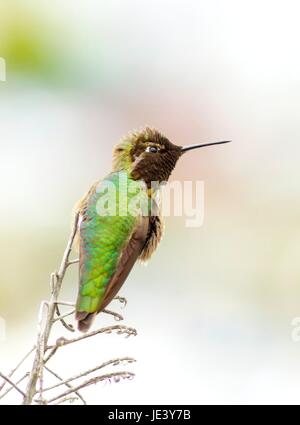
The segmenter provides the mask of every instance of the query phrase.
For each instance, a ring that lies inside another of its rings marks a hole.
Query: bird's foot
[[[75,304],[73,303],[60,301],[57,301],[56,304],[55,308],[57,317],[53,320],[53,322],[60,321],[61,323],[65,328],[71,332],[74,332],[75,330],[73,325],[71,324],[69,324],[63,319],[68,316],[74,314],[75,310],[74,309],[66,313],[62,314],[61,313],[59,307],[59,305],[68,306],[75,306]]]
[[[123,304],[122,308],[126,308],[125,307],[127,304],[127,299],[125,297],[117,296],[113,299],[116,300],[117,300],[122,304]]]
[[[123,316],[118,313],[114,312],[110,310],[105,309],[101,311],[106,314],[108,314],[114,316],[115,320],[120,321],[124,319]]]

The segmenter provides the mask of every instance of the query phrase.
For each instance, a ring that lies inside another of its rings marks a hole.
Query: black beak
[[[204,147],[209,146],[215,145],[228,143],[232,141],[221,141],[219,142],[215,142],[203,144],[198,144],[186,146],[181,148],[181,152],[183,153],[188,151],[191,150]]]

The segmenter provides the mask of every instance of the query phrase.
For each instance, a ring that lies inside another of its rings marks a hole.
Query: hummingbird
[[[208,146],[230,142],[225,141],[185,146],[175,145],[157,130],[147,127],[143,130],[131,132],[123,138],[113,151],[113,165],[112,172],[102,179],[96,182],[76,205],[75,210],[79,217],[77,232],[79,255],[79,287],[76,305],[75,317],[78,323],[78,329],[82,332],[87,332],[92,324],[95,316],[103,310],[117,294],[137,260],[144,262],[148,261],[160,243],[163,232],[163,223],[161,209],[154,195],[156,190],[152,183],[156,182],[159,184],[167,182],[179,159],[183,154],[192,150]],[[137,184],[143,188],[144,209],[133,214],[128,208],[121,215],[120,208],[116,208],[113,214],[99,214],[98,206],[105,196],[107,204],[114,195],[117,199],[116,206],[120,206],[120,198],[122,194],[129,205],[135,195],[134,190],[129,190],[129,186]],[[105,188],[114,185],[115,191],[105,192]]]

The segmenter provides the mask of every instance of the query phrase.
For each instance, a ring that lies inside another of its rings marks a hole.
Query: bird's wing
[[[81,219],[79,227],[79,275],[80,285],[76,308],[76,318],[79,322],[79,329],[85,331],[90,327],[93,317],[107,305],[116,294],[128,275],[143,247],[148,233],[148,217],[137,216],[129,214],[123,215],[116,214],[108,215],[99,214],[98,210],[99,202],[103,204],[103,200],[112,201],[110,197],[115,196],[116,192],[103,192],[102,188],[106,185],[108,181],[113,183],[119,195],[123,191],[127,191],[127,187],[119,184],[118,173],[113,173],[91,190],[81,210]]]
[[[102,304],[99,308],[99,312],[105,308],[111,301],[116,295],[125,281],[137,259],[141,253],[144,246],[147,237],[149,224],[149,217],[141,217],[140,221],[125,247],[120,257],[116,270],[111,279],[107,287]]]
[[[79,247],[80,227],[80,223],[86,212],[88,202],[90,197],[92,193],[94,193],[97,188],[100,184],[100,181],[96,181],[91,187],[88,192],[86,192],[84,196],[76,203],[73,209],[72,216],[71,224],[72,224],[71,228],[73,228],[73,223],[75,222],[75,218],[78,213],[79,215],[79,223],[77,231],[75,235],[75,236],[73,244],[75,249],[79,252]]]

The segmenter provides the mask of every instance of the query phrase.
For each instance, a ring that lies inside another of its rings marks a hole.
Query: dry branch
[[[47,349],[51,349],[51,350],[59,348],[63,346],[78,342],[79,341],[92,337],[98,334],[105,333],[111,333],[115,331],[116,331],[117,334],[125,334],[127,338],[128,337],[132,335],[136,336],[138,334],[137,333],[136,329],[122,325],[113,325],[115,326],[110,326],[106,327],[81,335],[77,338],[67,339],[63,337],[59,338],[56,342],[56,344],[47,347]]]
[[[111,365],[116,366],[114,365],[123,364],[135,362],[135,359],[129,357],[125,357],[123,358],[113,359],[101,364],[101,365],[97,366],[86,371],[69,378],[58,383],[48,387],[44,389],[44,392],[51,390],[58,387],[62,385],[66,385],[71,382],[78,379],[88,375],[98,370],[108,366]]]
[[[64,385],[71,389],[73,389],[72,385],[71,385],[66,381],[63,380],[56,372],[52,371],[49,367],[45,366],[43,367],[51,374],[57,378],[60,382],[60,383],[56,385],[60,386],[58,385]],[[85,400],[82,396],[78,391],[74,391],[74,392],[77,396],[83,403],[85,405],[87,404]],[[57,387],[54,384],[53,388]],[[44,388],[44,392],[46,391]]]
[[[48,403],[51,403],[59,399],[75,392],[86,387],[99,382],[102,381],[109,380],[107,381],[115,380],[115,382],[119,382],[120,379],[131,379],[135,376],[132,372],[122,371],[121,372],[117,372],[99,376],[89,379],[85,381],[81,384],[63,393],[48,400]]]
[[[0,377],[4,379],[6,381],[22,395],[25,396],[25,393],[9,378],[0,372]]]
[[[0,395],[0,399],[4,398],[10,391],[14,389],[14,386],[10,386],[10,388],[8,388],[4,393]],[[15,384],[17,385],[23,381],[24,381],[24,379],[29,377],[29,372],[26,372],[25,375],[22,376]],[[7,382],[6,380],[5,382]]]
[[[86,401],[78,390],[99,382],[108,380],[117,382],[121,379],[130,379],[135,375],[131,372],[124,371],[109,373],[103,375],[90,378],[85,381],[73,386],[69,383],[87,376],[99,370],[111,365],[127,364],[135,361],[135,359],[128,357],[118,358],[110,360],[66,379],[63,378],[54,371],[48,367],[47,363],[56,353],[58,349],[66,345],[73,344],[100,334],[110,333],[115,332],[120,335],[124,334],[127,337],[138,334],[134,328],[121,325],[108,326],[71,339],[63,337],[58,338],[55,344],[49,344],[49,339],[52,328],[55,323],[61,323],[63,327],[72,332],[74,331],[73,326],[67,323],[64,319],[74,313],[74,303],[66,301],[59,300],[60,292],[67,268],[71,265],[79,263],[79,259],[69,260],[78,224],[78,213],[75,217],[68,242],[58,271],[51,274],[50,278],[51,296],[49,301],[43,301],[40,306],[36,344],[7,376],[0,373],[3,382],[0,387],[0,393],[6,384],[11,386],[0,397],[0,399],[5,397],[11,390],[15,390],[23,396],[23,404],[28,405],[33,403],[44,404],[48,404],[52,403],[59,404],[69,401],[81,400],[84,405]],[[35,353],[30,372],[26,372],[16,383],[11,380],[12,376],[32,353]],[[66,391],[54,396],[48,400],[44,398],[44,393],[62,386],[67,386]],[[44,371],[46,371],[57,379],[59,382],[47,387],[44,386]],[[123,316],[110,310],[104,310],[103,312],[113,316],[117,320],[123,320]],[[18,384],[25,380],[27,377],[28,380],[25,392],[19,388]],[[72,307],[72,309],[61,315],[59,305]],[[117,299],[125,306],[127,302],[125,298],[117,296]]]

